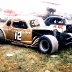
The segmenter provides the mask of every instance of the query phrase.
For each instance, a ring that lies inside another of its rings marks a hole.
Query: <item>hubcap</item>
[[[40,48],[41,50],[46,52],[46,50],[47,52],[49,48],[49,44],[47,40],[42,40],[40,43]]]

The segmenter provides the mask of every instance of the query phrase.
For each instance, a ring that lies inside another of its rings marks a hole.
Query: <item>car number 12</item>
[[[22,36],[21,32],[15,32],[15,40],[21,40],[21,36]]]

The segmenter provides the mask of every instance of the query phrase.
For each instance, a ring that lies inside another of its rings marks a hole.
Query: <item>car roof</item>
[[[45,24],[42,18],[37,16],[30,15],[27,15],[23,16],[17,16],[9,18],[7,21],[9,20],[16,21],[21,21],[19,20],[24,21],[28,23],[29,23],[30,20],[38,20],[38,22],[39,22],[41,26],[45,26]]]
[[[64,19],[64,17],[62,16],[50,16],[45,19],[52,18],[60,18]]]

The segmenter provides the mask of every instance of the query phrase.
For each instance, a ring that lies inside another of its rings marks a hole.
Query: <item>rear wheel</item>
[[[39,40],[39,50],[43,53],[53,53],[58,50],[58,42],[56,38],[54,36],[50,35],[43,35]]]

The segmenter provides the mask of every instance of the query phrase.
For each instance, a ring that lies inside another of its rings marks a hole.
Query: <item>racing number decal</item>
[[[63,25],[60,25],[57,27],[63,29]]]
[[[53,28],[56,28],[58,26],[54,25]]]
[[[21,32],[15,32],[15,40],[21,40],[21,36],[22,36]]]
[[[34,19],[36,20],[30,20],[30,25],[35,24],[33,25],[39,24],[38,21],[39,20]]]
[[[63,29],[63,25],[57,25],[59,26],[55,25],[52,27],[55,28]]]
[[[35,20],[31,20],[30,23],[31,24],[36,24],[34,23],[35,21]]]

